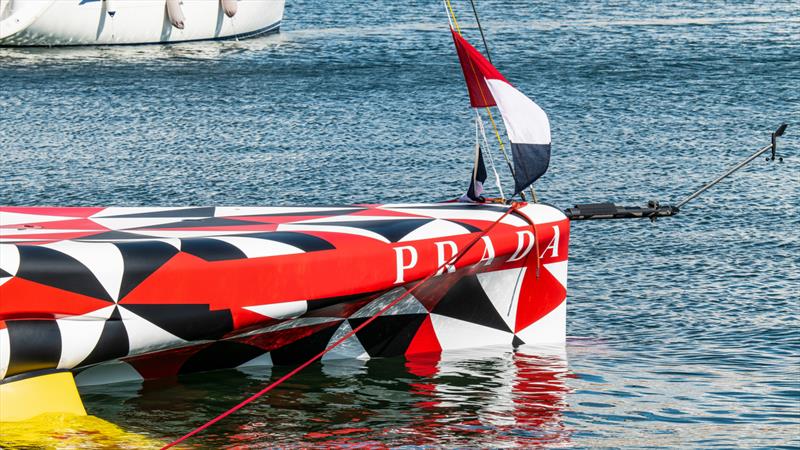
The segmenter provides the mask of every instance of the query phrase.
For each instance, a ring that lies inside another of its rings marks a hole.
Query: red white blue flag
[[[515,194],[521,192],[546,172],[549,164],[551,144],[550,127],[547,115],[537,104],[510,84],[503,76],[485,57],[460,35],[451,29],[455,45],[468,89],[471,104],[474,108],[497,106],[502,116],[511,145],[514,166]]]

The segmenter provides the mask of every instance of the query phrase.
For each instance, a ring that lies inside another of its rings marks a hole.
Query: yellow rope
[[[493,130],[502,152],[509,166],[512,166],[505,147],[504,142],[501,137],[498,128],[491,112],[490,108],[487,105],[485,108],[491,123]],[[452,7],[450,0],[445,0],[447,7],[452,18],[458,34],[462,36],[462,33],[453,8]],[[479,82],[478,87],[485,104],[487,103],[485,95]],[[534,202],[537,204],[538,200],[532,185],[531,187],[531,194],[532,192]],[[470,66],[476,79],[478,78],[475,68],[470,61]],[[522,196],[524,201],[524,193],[520,192]],[[511,168],[513,176],[513,169]]]
[[[448,8],[451,15],[457,31],[459,35],[461,35],[461,31],[457,19],[456,21],[456,16],[452,7],[450,0],[445,0],[447,7]]]

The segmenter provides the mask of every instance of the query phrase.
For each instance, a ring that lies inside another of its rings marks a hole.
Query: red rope
[[[441,270],[458,262],[481,238],[487,234],[508,215],[520,207],[520,203],[514,203],[503,215],[483,231],[472,241],[452,258],[438,267],[435,271],[418,282],[399,297],[388,304],[364,322],[327,347],[318,354],[286,374],[277,380],[226,411],[181,437],[164,446],[162,450],[170,448],[186,440],[208,428],[242,408],[272,390],[304,369],[371,323],[376,319],[409,295],[420,286],[435,276]]]

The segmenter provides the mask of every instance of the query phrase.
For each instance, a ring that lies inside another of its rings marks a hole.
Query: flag
[[[475,148],[476,156],[469,187],[466,194],[459,200],[465,202],[477,202],[482,203],[486,201],[482,194],[484,190],[483,186],[488,176],[484,162],[480,145],[476,143]]]
[[[545,173],[549,165],[551,142],[549,121],[545,112],[534,102],[524,94],[512,86],[497,69],[460,35],[451,29],[452,34],[469,94],[471,107],[482,107],[497,106],[502,117],[511,146],[513,161],[515,184],[515,195],[524,190]]]

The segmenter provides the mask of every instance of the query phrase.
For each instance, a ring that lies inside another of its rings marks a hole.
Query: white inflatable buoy
[[[184,29],[185,23],[185,17],[180,6],[182,1],[178,0],[166,0],[167,13],[170,21],[173,26],[179,29]]]
[[[231,19],[236,13],[238,9],[238,0],[220,0],[221,6],[225,14]]]

